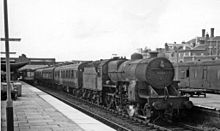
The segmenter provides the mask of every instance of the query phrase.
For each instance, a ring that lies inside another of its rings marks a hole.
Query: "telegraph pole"
[[[20,41],[20,39],[19,38],[11,39],[9,37],[8,17],[7,0],[4,0],[4,24],[5,34],[5,38],[1,38],[1,41],[5,41],[5,46],[6,62],[6,73],[7,89],[7,94],[6,111],[7,128],[7,131],[14,131],[14,127],[13,110],[13,102],[11,98],[11,92],[10,75],[10,70],[9,53],[9,41]]]

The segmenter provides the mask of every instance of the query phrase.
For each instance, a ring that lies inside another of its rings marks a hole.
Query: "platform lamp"
[[[9,41],[19,41],[22,39],[18,38],[9,38],[9,34],[8,19],[7,0],[5,0],[3,1],[4,9],[4,24],[5,34],[5,38],[1,38],[1,41],[5,41],[5,46],[6,62],[6,73],[7,89],[7,94],[6,111],[7,128],[7,131],[14,131],[14,127],[13,110],[13,102],[11,98],[11,92],[10,75],[10,70],[9,53]]]

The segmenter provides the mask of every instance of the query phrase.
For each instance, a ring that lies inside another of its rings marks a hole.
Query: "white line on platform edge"
[[[68,105],[67,105],[59,100],[49,95],[38,95],[50,104],[55,108],[62,113],[67,117],[76,123],[82,128],[87,131],[115,131],[114,129],[100,122],[89,116],[88,116],[81,112],[76,109],[73,108]]]

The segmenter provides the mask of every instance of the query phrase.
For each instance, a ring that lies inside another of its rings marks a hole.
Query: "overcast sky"
[[[56,58],[56,61],[85,60],[94,60],[108,58],[112,57],[112,54],[116,54],[129,57],[132,53],[137,52],[138,48],[148,47],[152,49],[163,47],[165,42],[175,42],[180,43],[183,41],[187,41],[197,36],[201,36],[201,31],[204,27],[209,34],[211,27],[215,28],[215,35],[220,35],[220,0],[8,0],[8,4],[10,37],[18,37],[22,39],[21,42],[11,42],[10,50],[18,53],[15,55],[11,55],[11,57],[16,57],[22,54],[26,54],[29,57],[35,57],[44,58],[48,57],[52,58]],[[0,37],[4,37],[3,8],[3,0],[0,3],[1,10],[0,17]],[[5,50],[3,41],[1,43],[1,51]]]

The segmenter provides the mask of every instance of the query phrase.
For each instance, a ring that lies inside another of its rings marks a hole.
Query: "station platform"
[[[32,86],[22,82],[22,96],[15,101],[13,101],[14,117],[14,131],[104,131],[102,130],[109,131],[115,131],[112,128],[96,120],[69,106],[57,99],[43,92]],[[1,101],[1,131],[7,131],[6,112],[6,101]]]
[[[212,94],[206,93],[206,97],[201,97],[203,96],[197,97],[198,96],[190,97],[190,99],[193,103],[194,105],[199,106],[210,108],[218,110],[220,110],[220,94]]]

